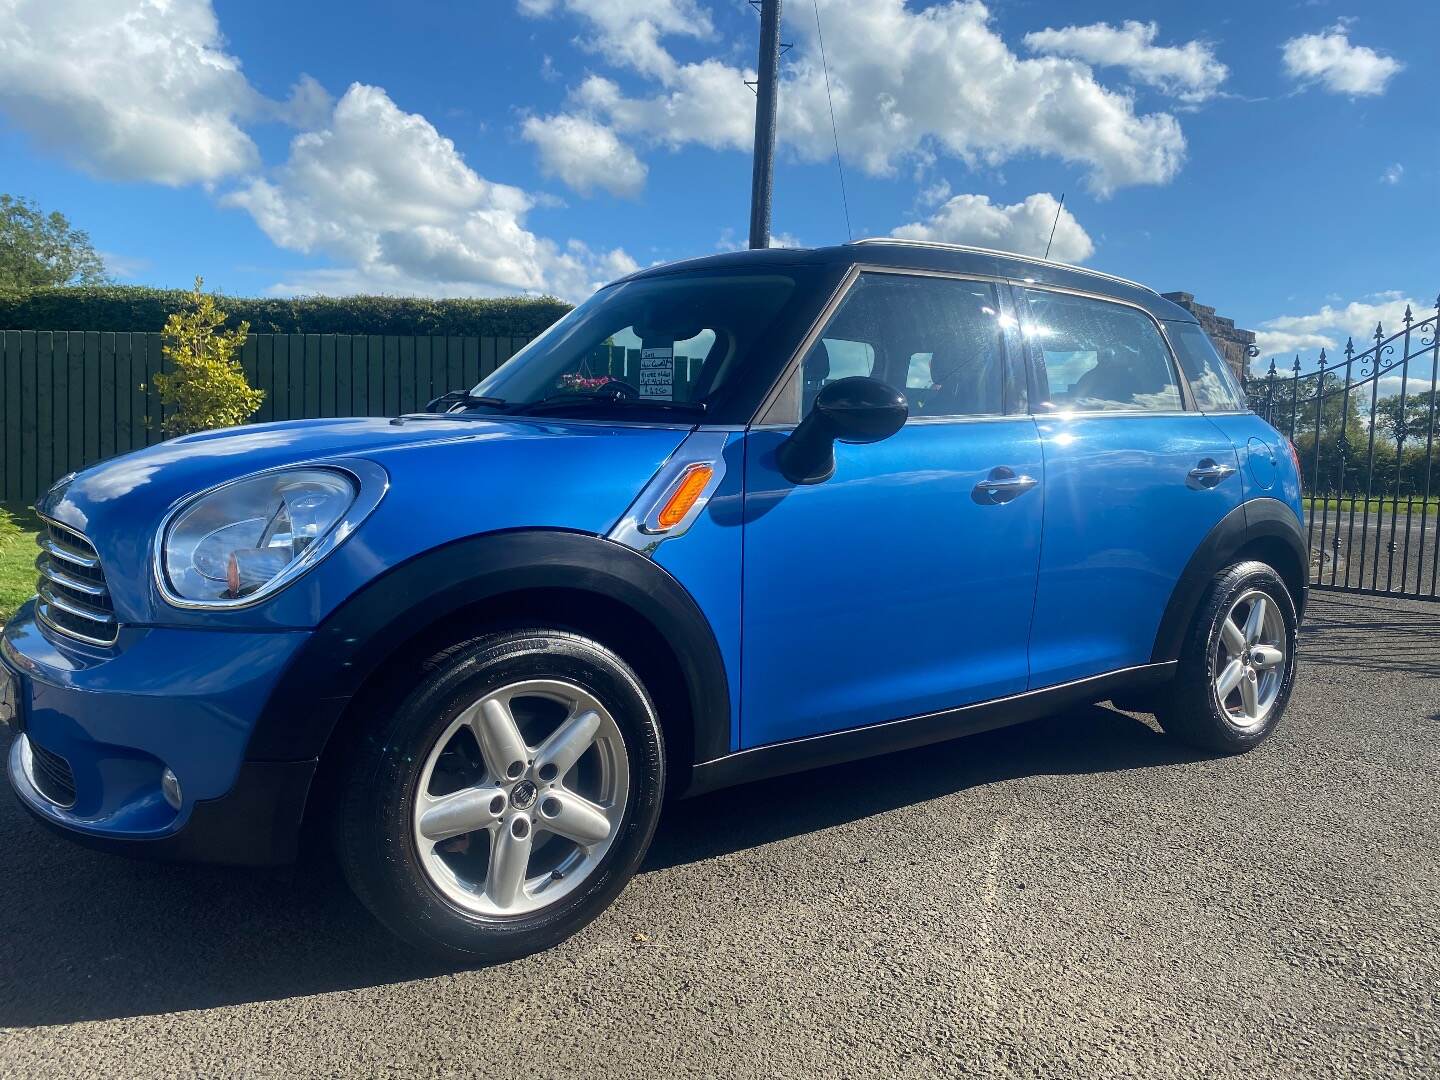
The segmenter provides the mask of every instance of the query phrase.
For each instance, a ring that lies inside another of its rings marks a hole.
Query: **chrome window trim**
[[[1069,295],[1130,308],[1139,312],[1155,326],[1167,355],[1182,407],[1178,414],[1198,413],[1189,385],[1170,342],[1159,319],[1142,305],[1135,302],[1073,287],[1052,285],[1025,279],[1009,279],[1008,283],[1014,289],[1030,289]],[[1078,410],[1068,414],[1074,416],[1087,415],[1134,414],[1146,416],[1177,415],[1177,410]],[[1016,315],[1022,322],[1022,342],[1026,340],[1023,327],[1029,313],[1028,304],[1023,297],[1015,296]],[[1031,401],[1030,406],[1032,414],[1036,416],[1056,415],[1034,411],[1039,403]],[[1034,362],[1027,345],[1025,358],[1027,365]],[[1047,373],[1044,389],[1048,398],[1049,386]]]
[[[1013,422],[1031,423],[1042,418],[1028,413],[992,414],[971,416],[963,415],[952,416],[918,417],[907,420],[905,427]],[[791,431],[797,427],[798,423],[785,422],[753,425],[751,431]]]
[[[1047,259],[1036,259],[1032,256],[1021,255],[1016,252],[943,242],[889,237],[868,237],[849,242],[852,246],[885,244],[946,251],[957,251],[1001,257],[1021,262],[1034,262],[1044,266],[1063,269],[1134,287],[1158,297],[1158,292],[1149,286],[1102,271]]]
[[[160,596],[170,606],[187,610],[232,610],[250,607],[267,600],[302,576],[342,544],[381,502],[389,487],[388,473],[378,464],[367,459],[347,458],[294,463],[237,476],[186,497],[171,508],[162,521],[152,542],[152,576]],[[229,485],[270,475],[304,469],[327,469],[347,474],[356,485],[355,499],[328,532],[314,543],[296,560],[254,593],[234,599],[194,600],[178,596],[170,588],[164,564],[165,542],[171,527],[178,516],[198,501]]]

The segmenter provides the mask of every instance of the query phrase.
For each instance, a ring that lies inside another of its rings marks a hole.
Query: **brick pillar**
[[[1184,292],[1170,292],[1161,295],[1195,316],[1221,355],[1231,366],[1237,377],[1243,377],[1250,358],[1248,350],[1257,340],[1254,332],[1237,328],[1233,319],[1217,316],[1215,308],[1195,303],[1194,295]]]

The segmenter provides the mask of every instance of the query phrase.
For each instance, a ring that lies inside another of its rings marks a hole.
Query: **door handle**
[[[1188,474],[1188,486],[1198,489],[1209,489],[1215,487],[1237,471],[1236,467],[1219,463],[1209,457],[1200,461],[1195,468],[1191,469]]]
[[[1001,466],[992,470],[987,478],[976,484],[972,491],[972,499],[983,505],[997,505],[1009,502],[1035,487],[1039,481],[1030,475],[1018,474],[1008,467]]]

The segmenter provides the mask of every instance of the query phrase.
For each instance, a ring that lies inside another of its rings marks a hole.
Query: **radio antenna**
[[[1063,207],[1065,199],[1065,194],[1063,191],[1057,209],[1043,258],[1048,258],[1054,236]]]

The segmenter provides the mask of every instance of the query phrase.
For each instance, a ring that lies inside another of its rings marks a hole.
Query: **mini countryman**
[[[1236,380],[1191,315],[1144,287],[1103,274],[995,252],[885,240],[824,249],[744,251],[646,269],[602,289],[470,390],[452,389],[419,415],[260,424],[179,438],[67,476],[42,498],[38,593],[2,631],[0,709],[12,729],[7,779],[32,815],[77,840],[123,852],[260,866],[296,859],[302,834],[326,837],[356,893],[383,923],[418,946],[491,962],[558,943],[608,906],[642,862],[665,799],[929,743],[1103,699],[1153,713],[1168,735],[1220,754],[1246,751],[1271,735],[1292,693],[1307,566],[1297,466],[1289,443],[1249,410]]]

